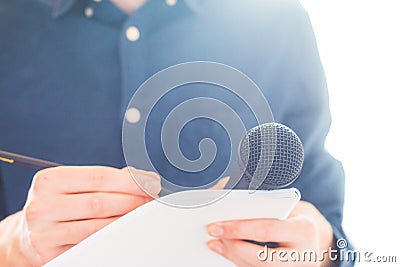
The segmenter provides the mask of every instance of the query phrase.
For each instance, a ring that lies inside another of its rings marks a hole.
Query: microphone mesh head
[[[300,140],[293,130],[284,125],[277,123],[266,123],[252,128],[242,140],[239,147],[239,156],[243,169],[245,166],[244,178],[248,180],[250,185],[254,189],[278,189],[286,186],[292,183],[298,176],[301,170],[304,158],[304,151]],[[254,181],[258,184],[254,187]]]

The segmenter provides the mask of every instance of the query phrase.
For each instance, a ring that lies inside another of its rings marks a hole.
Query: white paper
[[[47,267],[61,266],[94,267],[110,266],[114,267],[135,266],[168,266],[175,267],[234,266],[232,263],[208,249],[206,242],[212,238],[206,234],[206,225],[212,222],[237,219],[268,218],[283,219],[287,217],[300,198],[298,190],[293,188],[271,191],[257,191],[251,194],[246,190],[234,190],[221,199],[209,205],[197,208],[188,208],[184,209],[169,206],[157,201],[150,202],[127,214],[104,228],[45,265]],[[208,199],[210,195],[219,191],[209,190],[197,190],[176,193],[162,198],[181,198],[186,199],[192,197]]]

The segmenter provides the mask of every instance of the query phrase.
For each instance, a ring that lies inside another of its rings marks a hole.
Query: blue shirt
[[[303,200],[313,203],[330,222],[337,237],[343,237],[342,224],[344,189],[344,174],[341,164],[327,153],[323,145],[330,126],[327,86],[308,15],[296,0],[218,1],[178,1],[173,7],[164,1],[150,0],[132,15],[126,15],[108,1],[44,0],[40,1],[4,0],[0,3],[0,149],[72,165],[108,165],[118,167],[125,166],[121,145],[121,129],[125,108],[135,90],[150,76],[171,65],[189,61],[212,61],[230,65],[248,75],[261,89],[269,102],[276,121],[289,126],[299,135],[305,150],[305,159],[301,175],[293,185],[301,191]],[[27,168],[1,164],[0,219],[22,208],[35,171]],[[165,105],[161,105],[159,114],[191,96],[215,94],[212,85],[169,95]],[[186,132],[186,142],[190,148],[190,138],[201,138],[207,136],[223,139],[218,133],[218,125],[202,121]],[[196,177],[196,182],[207,182],[208,174]],[[187,149],[187,156],[197,157],[195,149]],[[235,100],[225,96],[225,101],[235,106]],[[237,108],[239,113],[246,117],[246,109]],[[247,128],[255,126],[249,117]],[[187,183],[182,177],[175,182]],[[153,153],[157,154],[158,148],[154,148]]]

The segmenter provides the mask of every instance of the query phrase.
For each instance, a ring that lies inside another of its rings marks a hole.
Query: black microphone
[[[251,129],[241,141],[239,145],[238,156],[238,162],[241,178],[234,188],[237,189],[263,190],[270,190],[282,188],[293,183],[300,174],[304,159],[304,150],[300,139],[293,130],[286,126],[278,123],[265,123]],[[279,247],[279,243],[268,241],[262,242],[251,240],[243,240],[260,246],[266,246],[270,248],[275,248]]]
[[[300,173],[304,159],[304,151],[301,141],[294,131],[287,126],[277,123],[266,123],[253,128],[244,136],[239,145],[238,154],[238,165],[242,176],[234,189],[266,190],[270,190],[282,188],[287,186],[294,182]]]

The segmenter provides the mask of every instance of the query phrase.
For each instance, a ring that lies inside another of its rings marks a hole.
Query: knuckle
[[[306,216],[301,216],[299,219],[299,229],[303,229],[309,236],[314,236],[317,231],[317,226],[315,222],[310,218]]]
[[[30,203],[26,206],[25,211],[25,215],[26,221],[28,225],[28,226],[33,224],[35,221],[41,217],[40,214],[40,210],[37,204]]]
[[[94,195],[90,197],[89,196],[88,204],[88,208],[93,216],[98,216],[102,214],[104,210],[104,204],[100,196]]]
[[[238,225],[234,223],[231,224],[227,226],[229,227],[224,227],[224,233],[226,230],[227,235],[232,237],[236,237],[238,234],[240,230]]]
[[[45,170],[43,170],[36,173],[33,179],[32,185],[32,189],[34,193],[40,193],[46,185],[47,184],[49,183],[49,172]]]
[[[271,232],[269,228],[263,228],[263,230],[260,234],[260,239],[261,237],[262,241],[268,242],[270,241],[274,241],[272,240],[271,239]]]
[[[96,188],[100,188],[104,187],[105,183],[105,179],[106,177],[105,173],[105,169],[104,169],[100,167],[96,167],[92,170],[91,175],[91,177],[90,178],[92,183],[95,189]]]
[[[119,170],[124,173],[129,174],[137,169],[133,168],[135,167],[128,166],[126,167],[125,167]]]

